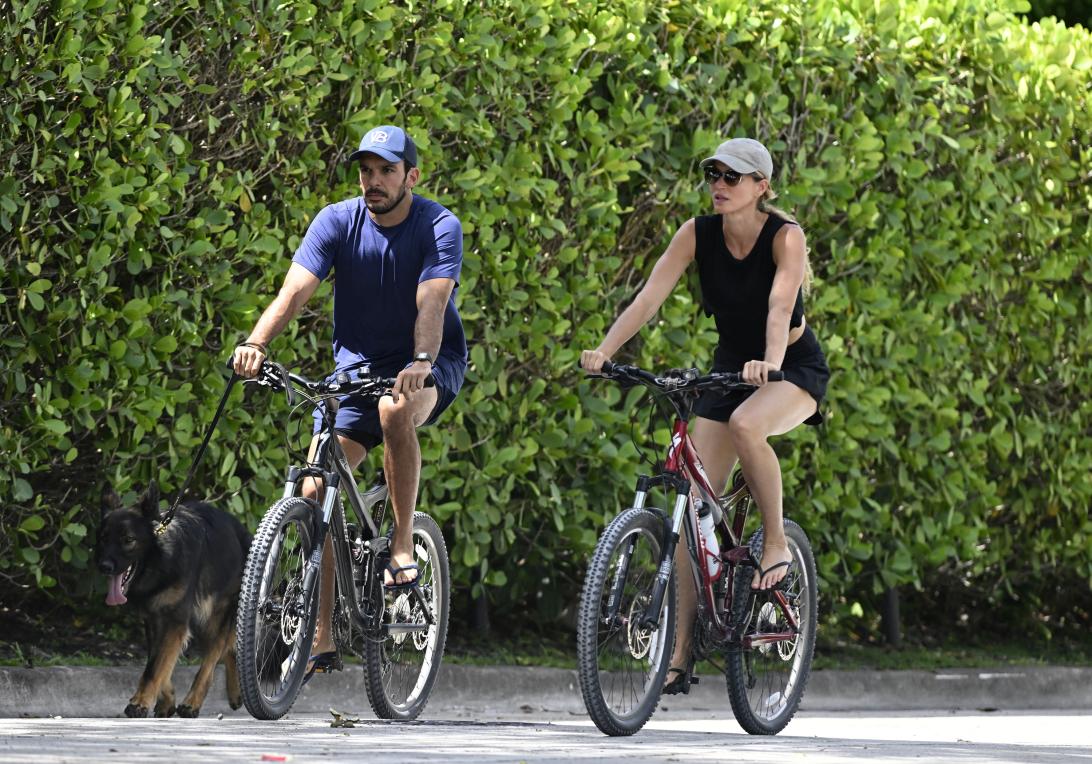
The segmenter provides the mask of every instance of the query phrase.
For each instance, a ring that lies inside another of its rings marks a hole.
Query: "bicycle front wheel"
[[[437,677],[446,640],[450,597],[449,563],[445,542],[437,523],[425,513],[415,512],[413,519],[413,542],[415,561],[418,566],[418,585],[412,588],[387,590],[384,594],[383,635],[365,635],[364,666],[368,699],[376,715],[381,719],[411,720],[417,718],[426,706]]]
[[[243,699],[248,711],[257,719],[276,719],[286,715],[296,699],[307,667],[316,624],[318,584],[310,598],[304,598],[303,581],[306,563],[312,551],[315,504],[305,498],[291,497],[279,501],[267,511],[253,539],[245,566],[236,622],[238,672]]]
[[[771,735],[779,732],[789,723],[799,707],[810,672],[816,637],[817,619],[817,582],[815,561],[809,542],[803,530],[794,522],[785,519],[784,528],[793,562],[784,587],[784,595],[790,609],[800,629],[793,639],[753,644],[749,649],[738,648],[728,655],[726,675],[730,701],[736,719],[748,733]],[[792,630],[773,592],[751,592],[752,575],[740,575],[736,579],[733,600],[733,622],[743,625],[742,634],[745,638],[760,634],[784,633]],[[764,533],[760,529],[750,539],[750,549],[756,559],[761,557]]]
[[[674,644],[676,613],[675,573],[673,568],[658,617],[651,626],[641,622],[648,608],[663,553],[664,523],[661,517],[649,510],[633,508],[622,513],[610,524],[598,543],[590,564],[580,602],[577,639],[578,678],[585,705],[592,720],[601,731],[612,736],[630,735],[640,730],[652,715],[660,699]]]

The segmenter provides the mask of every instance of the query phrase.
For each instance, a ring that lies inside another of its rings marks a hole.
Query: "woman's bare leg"
[[[809,393],[789,382],[770,382],[751,395],[734,412],[728,424],[729,438],[738,456],[749,488],[762,513],[764,532],[764,540],[761,564],[763,570],[769,571],[772,565],[792,560],[784,533],[782,503],[782,477],[776,454],[767,441],[767,437],[783,434],[795,428],[816,411],[817,405]],[[757,570],[752,581],[752,588],[766,589],[780,581],[788,572],[787,567],[780,567],[761,576]]]

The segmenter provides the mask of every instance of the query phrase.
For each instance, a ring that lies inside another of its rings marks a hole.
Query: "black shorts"
[[[339,399],[339,404],[335,420],[335,429],[337,433],[361,445],[369,451],[384,441],[378,411],[378,400],[370,397],[356,396],[344,396]],[[437,402],[422,426],[432,425],[443,412],[455,399],[462,384],[465,367],[459,368],[452,364],[445,364],[439,358],[433,370],[437,395]],[[314,433],[319,432],[321,413],[317,408],[314,412]]]
[[[808,325],[797,341],[788,346],[782,366],[786,380],[805,390],[817,401],[817,411],[803,422],[809,425],[818,425],[825,421],[820,408],[830,376],[830,371],[815,334]],[[696,403],[693,412],[696,416],[726,423],[733,413],[755,390],[751,389],[725,392],[705,391]],[[713,372],[740,372],[747,360],[733,355],[719,346],[714,358]]]

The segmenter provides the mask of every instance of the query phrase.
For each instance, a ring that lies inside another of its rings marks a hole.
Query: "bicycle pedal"
[[[695,685],[699,683],[699,677],[697,676],[691,676],[690,679],[690,683],[691,685]]]

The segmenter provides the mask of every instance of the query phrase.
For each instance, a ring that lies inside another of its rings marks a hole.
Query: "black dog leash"
[[[191,481],[209,443],[215,428],[224,410],[228,397],[235,382],[239,379],[239,375],[233,370],[216,412],[188,473],[172,505],[168,510],[155,531],[156,535],[161,535],[173,519],[179,505]]]

